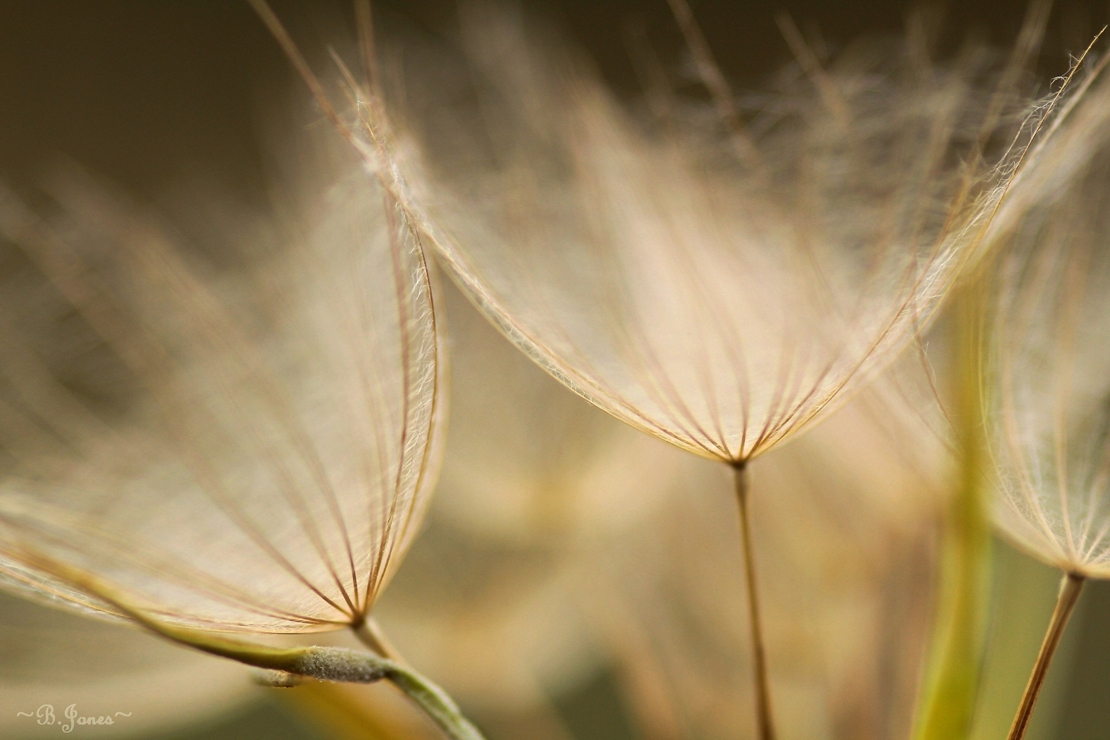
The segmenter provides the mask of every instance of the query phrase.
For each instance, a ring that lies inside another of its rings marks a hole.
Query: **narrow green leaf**
[[[982,436],[980,393],[980,292],[972,281],[954,297],[958,381],[955,390],[955,421],[961,456],[959,483],[945,514],[937,616],[913,736],[915,740],[960,740],[969,736],[974,715],[986,645],[991,549],[988,484],[984,474],[985,446]]]

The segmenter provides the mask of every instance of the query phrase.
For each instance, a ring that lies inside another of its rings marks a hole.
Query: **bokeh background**
[[[0,178],[15,183],[32,182],[61,155],[141,196],[191,188],[218,192],[249,207],[264,205],[268,158],[260,134],[297,85],[273,39],[244,2],[144,0],[4,0],[0,5]],[[792,58],[773,18],[784,9],[809,36],[821,38],[832,51],[859,37],[901,33],[913,4],[883,0],[773,0],[768,2],[690,1],[719,63],[740,91],[754,88]],[[1093,740],[1110,736],[1110,586],[1092,583],[1050,676],[1049,692],[1062,698],[1041,721],[1042,737]],[[636,83],[622,35],[629,26],[642,29],[666,64],[682,64],[683,44],[665,0],[551,0],[542,9],[568,38],[587,52],[616,91],[633,95]],[[203,725],[143,736],[164,740],[277,738],[295,740],[330,737],[302,708],[269,690],[257,689],[252,699],[205,720]],[[634,737],[612,677],[602,670],[557,698],[555,710],[576,738],[615,740]],[[943,19],[943,38],[954,47],[970,37],[1004,46],[1016,36],[1025,8],[1016,0],[963,0],[932,9]],[[1066,71],[1070,60],[1110,18],[1110,2],[1062,0],[1054,7],[1040,67],[1045,81]],[[1034,609],[1048,616],[1043,584],[1055,576],[1000,544],[997,574],[1000,610]],[[300,42],[315,47],[339,37],[349,41],[350,6],[340,2],[274,3]],[[381,23],[436,34],[451,28],[454,4],[441,0],[380,0],[374,4]]]

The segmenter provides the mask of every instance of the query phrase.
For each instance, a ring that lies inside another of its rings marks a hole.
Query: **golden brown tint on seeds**
[[[113,724],[74,726],[77,733],[90,737],[133,737],[169,731],[222,713],[259,696],[259,689],[251,684],[247,670],[242,666],[210,658],[120,626],[93,621],[7,595],[0,595],[0,736],[30,738],[57,737],[67,722],[66,709],[73,705],[75,717],[111,717]],[[42,706],[51,705],[56,721],[53,725],[40,724]]]
[[[1002,62],[973,51],[948,66],[923,67],[910,51],[865,49],[832,63],[816,83],[796,81],[775,92],[775,106],[757,114],[750,138],[759,161],[741,155],[711,113],[675,102],[666,121],[643,122],[618,105],[583,63],[527,30],[519,17],[481,5],[463,14],[469,78],[454,70],[452,80],[406,82],[404,113],[420,149],[420,163],[397,148],[415,211],[422,215],[447,268],[467,294],[532,358],[588,400],[630,424],[687,450],[728,463],[749,460],[833,409],[895,356],[930,319],[986,229],[1022,147],[1008,148],[1019,125],[1017,99],[992,93]]]
[[[434,323],[430,272],[412,231],[356,157],[323,141],[304,156],[295,181],[276,186],[281,206],[218,244],[219,261],[178,243],[173,230],[71,168],[48,183],[35,209],[9,189],[0,190],[0,247],[5,262],[0,302],[0,581],[8,588],[110,617],[126,605],[150,618],[187,627],[252,632],[317,632],[361,622],[416,532],[438,466],[443,408],[441,338]]]
[[[1023,185],[1035,194],[1002,240],[993,280],[986,335],[985,393],[992,451],[1000,490],[995,518],[1002,531],[1023,550],[1062,570],[1090,577],[1110,577],[1110,448],[1107,443],[1110,420],[1110,330],[1110,224],[1105,193],[1110,182],[1110,140],[1108,136],[1110,87],[1104,79],[1096,83],[1045,152],[1046,167],[1031,169]]]
[[[1110,395],[1107,317],[1110,306],[1110,225],[1106,195],[1110,174],[1110,85],[1100,67],[1087,78],[1088,93],[1073,106],[1034,164],[1021,177],[1015,186],[1015,215],[998,238],[997,258],[983,279],[982,364],[983,412],[996,487],[995,522],[1016,547],[1063,572],[1057,602],[1009,732],[1009,740],[1025,738],[1043,683],[1087,578],[1110,577]]]
[[[1010,740],[1020,740],[1025,736],[1046,675],[1087,578],[1110,577],[1110,359],[1106,321],[1110,307],[1110,232],[1106,194],[1110,178],[1110,147],[1106,132],[1110,118],[1110,82],[1092,75],[1092,85],[1018,184],[1014,223],[999,239],[999,252],[985,291],[983,386],[985,421],[998,492],[994,515],[997,526],[1017,547],[1063,572],[1057,602],[1008,736]]]
[[[739,513],[758,738],[776,738],[751,533],[760,526],[749,510],[749,461],[831,413],[868,382],[925,329],[964,267],[974,262],[1038,125],[1022,128],[1027,106],[1014,92],[1038,45],[1045,6],[1035,5],[1021,40],[1007,62],[974,47],[949,64],[931,64],[924,43],[857,49],[824,67],[802,53],[805,75],[779,87],[744,130],[732,114],[736,103],[700,64],[716,106],[684,103],[662,83],[648,102],[657,119],[644,122],[619,104],[583,61],[531,30],[520,9],[475,2],[462,11],[463,64],[415,59],[392,117],[405,123],[413,147],[391,140],[399,194],[434,241],[442,263],[467,295],[524,352],[574,391],[628,424],[688,451],[732,465]],[[696,54],[700,46],[684,2],[671,3]]]
[[[826,424],[768,456],[752,472],[753,484],[767,495],[753,499],[753,514],[762,525],[753,534],[763,590],[765,638],[779,734],[785,738],[901,739],[908,736],[932,622],[937,533],[954,466],[943,440],[917,410],[897,406],[905,394],[881,381],[858,396]],[[725,497],[694,496],[700,489],[728,491],[729,484],[719,470],[702,464],[676,494],[654,529],[645,529],[638,548],[611,556],[598,583],[598,625],[619,664],[628,698],[648,739],[749,737],[756,719],[750,704],[736,699],[751,690],[751,648],[735,627],[735,614],[744,612],[744,587],[734,568],[737,552],[733,511]]]
[[[429,525],[381,605],[378,617],[404,655],[448,688],[461,701],[507,728],[519,723],[556,724],[551,700],[596,675],[605,656],[596,650],[583,610],[593,591],[587,584],[601,552],[635,537],[633,531],[651,524],[673,482],[683,471],[682,454],[613,420],[555,382],[504,339],[453,288],[445,287],[448,331],[452,344],[452,415],[442,476],[428,516]]]

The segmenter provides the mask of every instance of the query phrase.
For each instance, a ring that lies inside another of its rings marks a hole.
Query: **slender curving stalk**
[[[373,683],[382,680],[391,682],[423,711],[443,732],[449,740],[485,740],[484,736],[463,714],[451,697],[438,685],[404,665],[368,652],[339,648],[314,646],[290,648],[277,648],[214,636],[164,623],[139,612],[130,611],[128,615],[150,630],[169,640],[217,656],[231,659],[258,668],[326,681],[357,683]]]
[[[352,625],[352,631],[360,642],[380,656],[401,665],[408,665],[374,619],[370,616]]]
[[[369,652],[345,648],[318,646],[278,647],[250,642],[168,622],[129,602],[95,577],[64,564],[45,558],[37,558],[31,562],[53,574],[60,581],[84,593],[90,594],[145,629],[169,641],[219,657],[230,659],[275,675],[264,677],[269,685],[293,687],[297,676],[321,681],[369,684],[384,680],[393,683],[435,723],[449,740],[485,740],[484,736],[463,714],[455,702],[442,688],[405,665]]]
[[[757,728],[759,740],[775,740],[776,736],[771,708],[770,691],[767,669],[759,600],[748,504],[749,492],[749,475],[745,461],[733,463],[735,488],[738,505],[745,575],[749,609],[749,617],[753,654],[753,669],[755,681]]]
[[[1066,573],[1062,581],[1057,602],[1039,653],[1007,740],[1022,740],[1029,724],[1033,710],[1051,662],[1070,617],[1080,596],[1085,580],[1085,576],[1075,573]]]

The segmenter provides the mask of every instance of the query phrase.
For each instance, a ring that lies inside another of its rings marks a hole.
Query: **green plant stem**
[[[988,480],[983,468],[988,456],[983,432],[981,384],[982,373],[983,273],[976,273],[952,295],[952,331],[955,369],[951,397],[959,460],[958,473],[942,519],[939,577],[933,628],[912,737],[916,740],[950,740],[968,737],[973,727],[987,641],[991,549]]]
[[[453,740],[485,740],[479,730],[462,715],[458,707],[442,688],[416,672],[400,669],[390,677],[391,682],[415,703]]]
[[[428,716],[450,740],[486,740],[480,731],[463,716],[458,706],[444,690],[408,667],[369,652],[336,647],[310,646],[280,648],[227,637],[219,634],[168,623],[131,604],[93,576],[45,558],[37,558],[33,563],[83,592],[93,595],[142,627],[172,642],[196,649],[211,655],[231,659],[252,667],[325,681],[369,684],[386,679],[394,684]]]
[[[775,740],[776,735],[774,727],[761,618],[761,614],[750,522],[749,501],[749,476],[746,463],[733,464],[736,497],[738,505],[745,575],[749,609],[749,618],[753,655],[753,668],[755,688],[757,731],[759,740]]]
[[[372,683],[386,679],[396,686],[411,700],[452,740],[485,740],[480,731],[464,717],[456,704],[444,690],[426,678],[399,663],[365,652],[347,649],[316,646],[280,649],[216,637],[159,623],[144,617],[141,624],[166,638],[211,654],[232,659],[253,666],[321,680],[357,683]]]
[[[1067,573],[1063,578],[1059,592],[1058,599],[1036,661],[1008,736],[1008,740],[1021,740],[1025,735],[1035,705],[1052,660],[1067,624],[1080,596],[1085,580],[1084,576],[1074,573]]]

